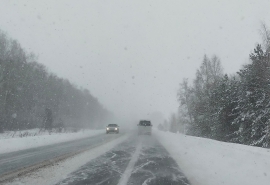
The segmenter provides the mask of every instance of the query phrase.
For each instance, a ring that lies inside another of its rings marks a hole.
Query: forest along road
[[[91,137],[72,141],[51,145],[40,147],[24,150],[8,153],[0,154],[0,180],[6,177],[24,169],[30,168],[46,162],[53,162],[54,159],[70,155],[75,154],[81,151],[87,150],[113,140],[121,136],[123,134],[116,134],[110,135],[103,134]]]
[[[110,184],[111,185],[189,185],[188,181],[178,166],[165,149],[158,142],[153,136],[131,136],[128,140],[122,143],[103,155],[93,160],[81,167],[76,171],[68,175],[68,177],[57,184],[58,185],[88,185],[93,184],[106,185]]]

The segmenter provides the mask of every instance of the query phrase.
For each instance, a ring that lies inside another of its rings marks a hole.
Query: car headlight
[[[117,130],[117,128],[114,129]]]
[[[109,128],[106,128],[106,130],[109,130]]]

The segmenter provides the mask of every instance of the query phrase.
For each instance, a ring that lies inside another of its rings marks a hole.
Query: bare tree
[[[177,94],[178,98],[179,106],[179,116],[183,118],[186,117],[188,117],[188,119],[184,119],[190,124],[192,124],[193,120],[192,114],[192,110],[191,106],[192,106],[191,100],[192,92],[191,88],[188,85],[188,80],[189,79],[185,78],[180,85],[180,87]]]
[[[270,31],[264,22],[262,22],[261,25],[261,29],[259,30],[262,37],[263,45],[263,46],[267,53],[269,53],[270,51]]]

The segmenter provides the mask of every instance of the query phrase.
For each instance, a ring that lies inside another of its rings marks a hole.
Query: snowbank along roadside
[[[159,141],[168,151],[178,164],[191,183],[191,184],[196,185],[243,185],[241,184],[250,185],[258,184],[263,185],[268,185],[270,181],[270,149],[266,149],[257,147],[254,147],[231,143],[226,143],[213,140],[171,133],[154,130],[154,136],[156,136]]]
[[[0,139],[0,154],[5,153],[17,151],[31,148],[43,146],[53,144],[70,141],[84,138],[93,136],[104,133],[104,130],[84,130],[74,133],[54,133],[51,135],[41,135],[37,136],[25,137],[19,138],[21,137],[14,138]]]

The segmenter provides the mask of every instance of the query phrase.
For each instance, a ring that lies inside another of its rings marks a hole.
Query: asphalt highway
[[[45,161],[51,160],[56,158],[62,156],[69,154],[75,154],[81,151],[86,150],[99,145],[110,141],[122,135],[120,134],[110,134],[108,135],[104,134],[99,135],[91,137],[77,140],[69,142],[67,142],[51,145],[40,147],[24,150],[8,153],[0,154],[0,177],[6,174],[8,174],[21,169],[25,169],[31,166],[41,163]]]
[[[94,184],[103,185],[171,185],[188,185],[189,183],[184,174],[162,145],[152,136],[133,136],[123,143],[119,145],[112,150],[86,164],[76,171],[72,173],[65,179],[58,183],[57,185],[90,185]]]

